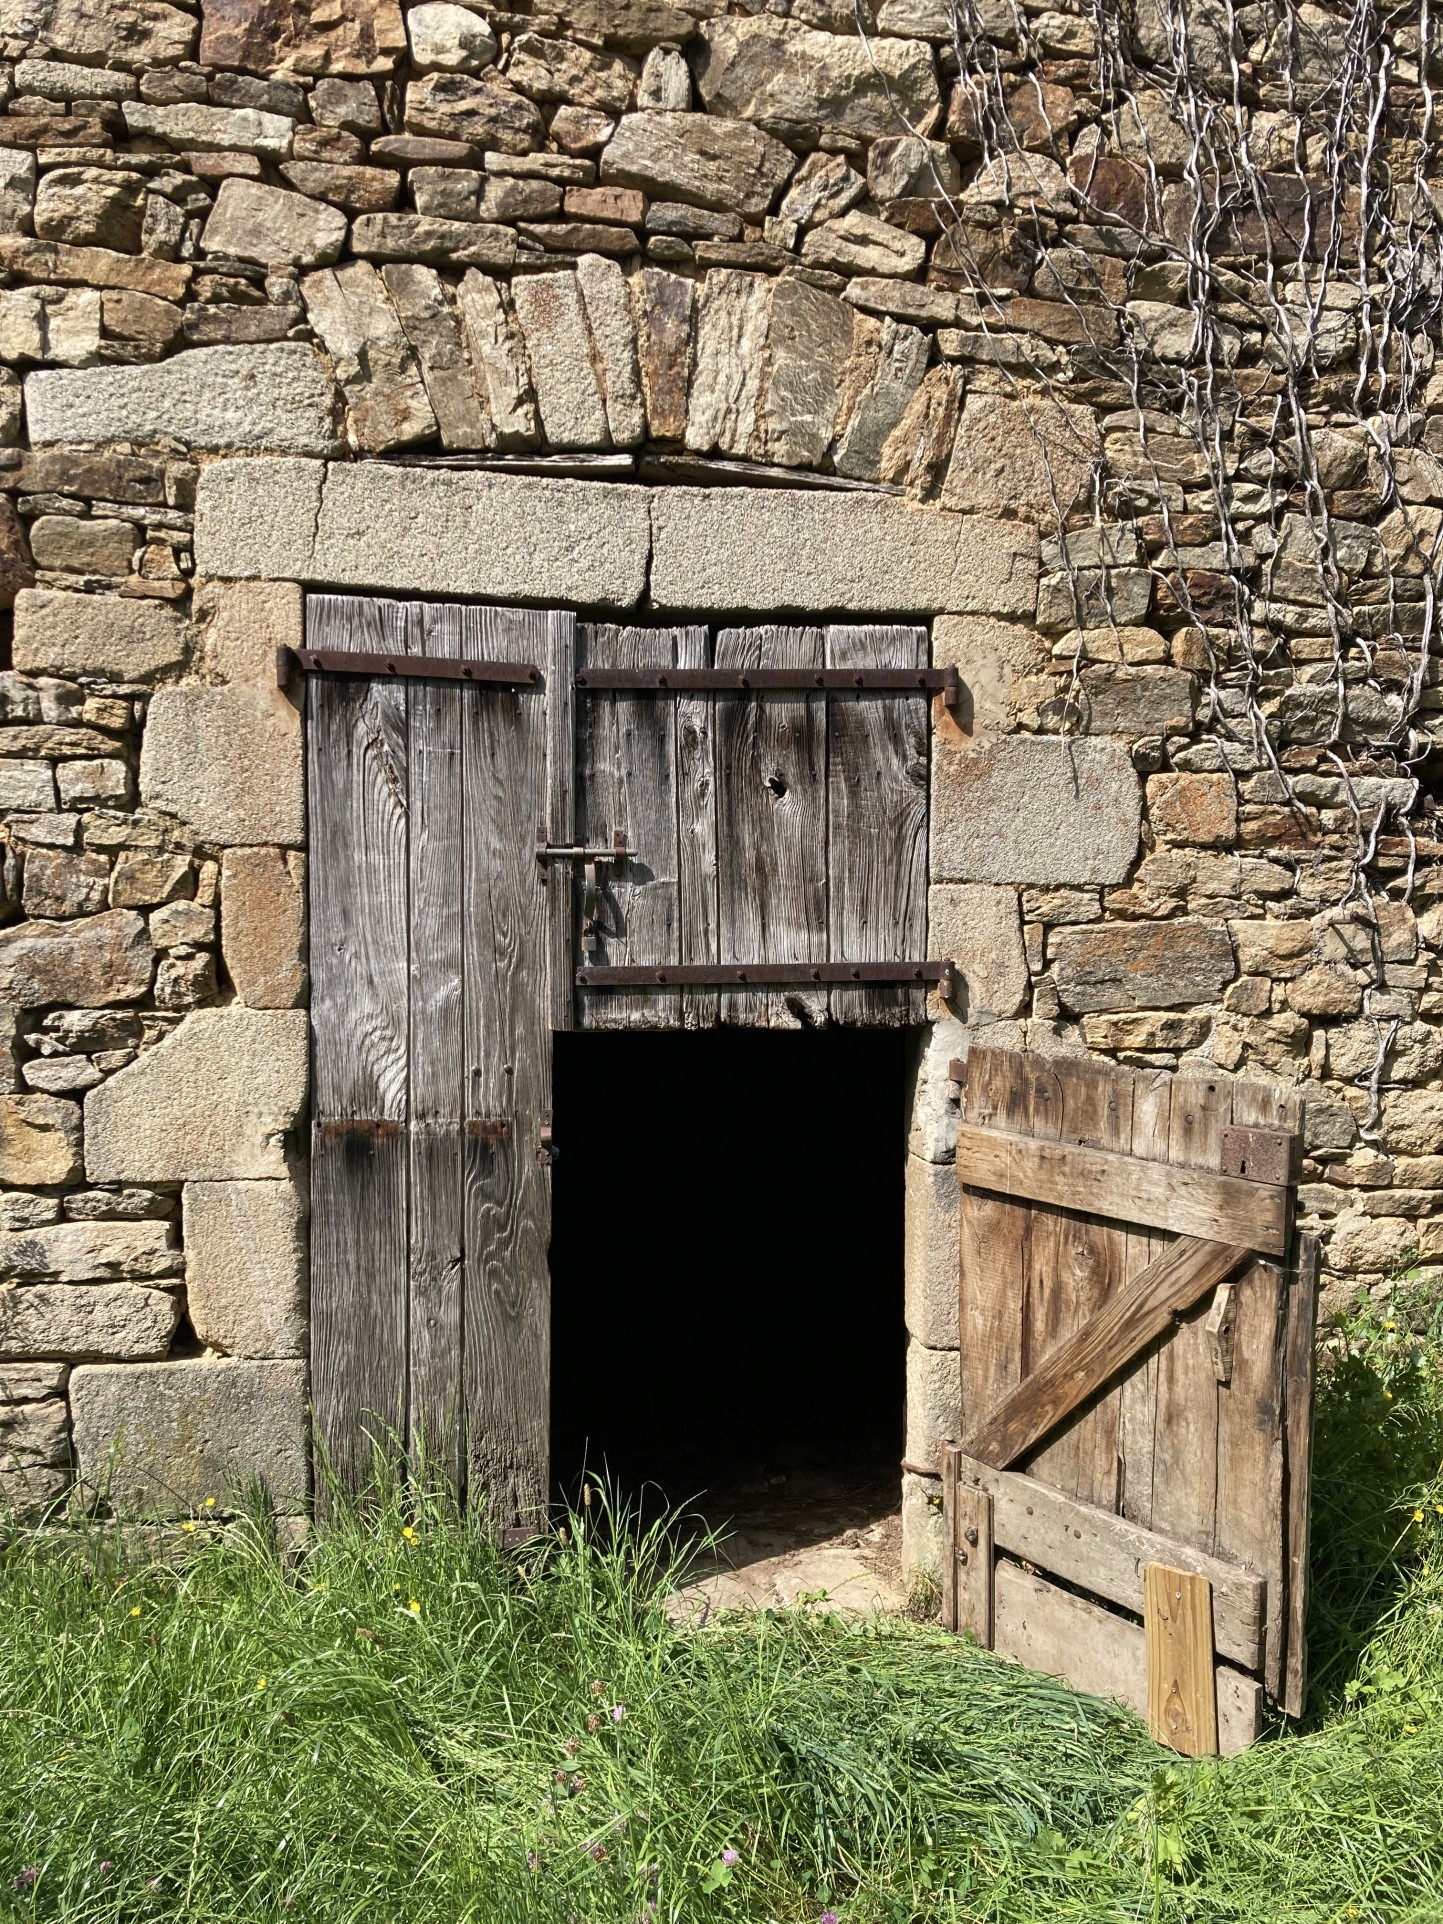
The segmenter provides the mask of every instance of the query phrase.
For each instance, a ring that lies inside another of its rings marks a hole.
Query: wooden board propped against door
[[[307,686],[314,1085],[311,1290],[313,1385],[319,1443],[344,1487],[366,1484],[373,1447],[426,1445],[459,1489],[486,1498],[503,1530],[544,1518],[548,1473],[550,1176],[537,1150],[551,1083],[545,869],[536,856],[537,826],[548,813],[547,685],[570,686],[573,618],[543,612],[309,596],[307,644],[336,651],[537,664],[544,682],[519,688],[371,675],[317,675]]]
[[[1194,1640],[1199,1617],[1191,1576],[1208,1584],[1218,1737],[1224,1749],[1239,1749],[1255,1736],[1265,1695],[1294,1715],[1302,1709],[1307,1496],[1316,1267],[1312,1250],[1291,1245],[1291,1175],[1296,1160],[1297,1102],[1283,1090],[1216,1077],[1137,1072],[1087,1060],[973,1046],[964,1068],[957,1156],[963,1437],[943,1451],[951,1534],[943,1606],[950,1622],[1034,1664],[1147,1710],[1147,1675],[1164,1673],[1182,1612]],[[1177,1699],[1156,1726],[1208,1737],[1211,1714],[1181,1713]]]

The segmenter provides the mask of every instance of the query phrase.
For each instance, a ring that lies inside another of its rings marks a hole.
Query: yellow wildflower
[[[1395,1321],[1391,1320],[1387,1320],[1384,1324],[1385,1331],[1391,1332],[1396,1330],[1397,1326]]]
[[[185,1533],[195,1533],[198,1528],[197,1522],[193,1520],[184,1520],[181,1525],[181,1530]]]
[[[255,1687],[257,1692],[262,1692],[266,1690],[268,1686],[268,1679],[263,1676],[258,1678]]]
[[[408,1609],[411,1614],[415,1615],[419,1615],[421,1611],[421,1606],[419,1600],[412,1598],[408,1604]]]
[[[1413,1521],[1420,1524],[1424,1519],[1424,1512],[1420,1509],[1416,1509],[1413,1513]]]
[[[216,1503],[216,1498],[212,1495],[204,1498],[204,1507],[211,1508],[215,1507]]]
[[[131,1618],[138,1618],[141,1614],[141,1606],[135,1606],[130,1610],[129,1614]]]
[[[402,1538],[408,1542],[415,1542],[417,1534],[414,1528],[408,1524],[402,1528],[401,1532]]]

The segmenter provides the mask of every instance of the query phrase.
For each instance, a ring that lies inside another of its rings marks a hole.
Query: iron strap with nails
[[[586,668],[575,673],[575,686],[580,692],[671,693],[801,693],[830,692],[905,693],[941,691],[945,706],[955,708],[959,686],[958,669],[950,666],[934,668],[820,669],[778,668],[774,669]]]
[[[603,989],[635,989],[665,987],[771,988],[792,986],[938,983],[944,998],[951,995],[955,982],[955,967],[950,961],[872,961],[819,963],[691,964],[653,966],[583,967],[575,972],[578,987]]]
[[[355,651],[296,648],[282,645],[276,652],[276,685],[284,691],[305,674],[326,674],[452,680],[502,687],[538,687],[542,678],[539,666],[523,662],[476,660],[447,657],[393,655]]]

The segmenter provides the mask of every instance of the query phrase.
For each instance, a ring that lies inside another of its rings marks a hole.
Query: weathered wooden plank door
[[[742,989],[711,982],[579,987],[573,1016],[578,1027],[815,1026],[827,1021],[895,1025],[923,1020],[926,991],[918,983],[852,986],[808,977],[815,968],[917,962],[926,957],[928,694],[908,680],[928,668],[928,632],[916,626],[647,628],[583,625],[578,642],[576,829],[579,846],[604,851],[613,834],[625,841],[627,856],[578,867],[572,909],[572,949],[582,969],[687,968],[702,972],[764,965],[770,982]],[[713,677],[707,688],[587,686],[599,671],[667,676],[676,669]],[[844,672],[889,671],[908,687],[860,689],[839,685]],[[791,680],[785,691],[741,687],[738,678],[759,672]]]
[[[1148,1713],[1154,1732],[1184,1751],[1239,1750],[1256,1736],[1265,1696],[1295,1715],[1301,1711],[1316,1250],[1291,1232],[1298,1107],[1284,1091],[1220,1078],[1179,1077],[975,1045],[956,1072],[963,1085],[957,1152],[963,1437],[942,1451],[950,1550],[944,1572],[944,1619],[1026,1662]]]
[[[539,1522],[547,1502],[550,1173],[539,1140],[550,1102],[550,987],[544,865],[537,860],[537,833],[555,799],[547,748],[547,689],[570,686],[574,620],[555,613],[311,596],[306,607],[308,648],[464,663],[536,664],[536,686],[496,686],[408,675],[317,673],[308,684],[313,1076],[312,1358],[318,1442],[343,1486],[364,1486],[374,1447],[426,1450],[462,1492],[485,1497],[500,1529]]]

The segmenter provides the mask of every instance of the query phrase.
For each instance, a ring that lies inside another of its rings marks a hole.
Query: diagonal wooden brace
[[[1254,1253],[1246,1246],[1183,1236],[1121,1289],[1005,1397],[962,1445],[964,1452],[998,1469],[1007,1469],[1039,1443],[1088,1398],[1124,1368],[1180,1314],[1236,1271]]]

